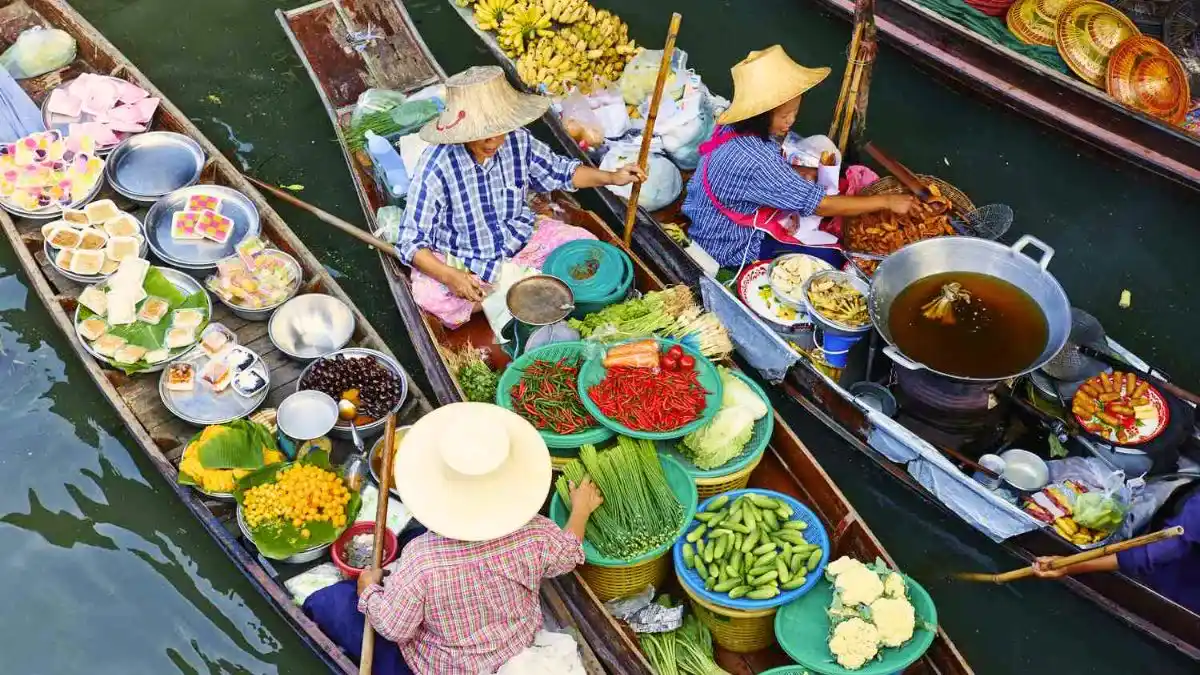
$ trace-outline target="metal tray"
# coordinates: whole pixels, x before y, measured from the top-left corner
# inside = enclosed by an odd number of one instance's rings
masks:
[[[69,129],[69,124],[74,123],[86,122],[96,120],[93,116],[87,113],[83,113],[78,117],[70,117],[53,113],[48,110],[48,106],[53,90],[44,97],[41,107],[43,121],[47,129],[57,130],[65,137]],[[119,146],[120,142],[137,134],[130,132],[119,132],[113,131],[118,138],[118,143],[105,146],[97,144],[95,150],[96,155],[103,156]],[[55,89],[64,89],[70,86],[76,78],[59,84]],[[119,78],[107,76],[107,79],[123,82],[128,82]],[[147,123],[147,128],[151,128],[153,121],[153,115]]]
[[[106,163],[104,171],[106,179],[115,191],[132,200],[146,203],[153,202],[174,191],[195,184],[200,178],[205,160],[205,155],[199,144],[187,136],[171,132],[156,131],[138,134],[127,139],[113,150]]]
[[[207,315],[211,322],[213,310],[211,299],[198,280],[180,271],[164,267],[154,266],[169,281],[179,290],[185,294],[190,295],[198,291],[204,292]],[[196,348],[195,344],[185,348],[179,348],[179,354],[162,362],[148,367],[138,373],[159,372],[166,368],[169,364],[186,356]],[[120,368],[120,366],[94,350],[89,342],[76,332],[76,336],[86,351],[97,360],[114,368]],[[73,316],[73,324],[77,328],[80,322],[79,314],[82,305],[78,305]]]
[[[33,211],[27,211],[12,204],[7,200],[0,198],[0,208],[15,216],[35,220],[48,220],[58,218],[62,215],[64,207],[58,206],[51,206]],[[104,170],[103,168],[93,188],[92,188],[84,199],[69,205],[64,208],[73,209],[78,209],[90,202],[99,194],[105,183]]]
[[[174,191],[155,202],[147,213],[143,224],[150,250],[165,263],[195,271],[214,270],[218,261],[235,254],[237,243],[249,236],[257,236],[260,232],[260,218],[256,208],[249,198],[232,188],[214,185],[195,185]],[[174,213],[183,211],[190,196],[200,194],[216,196],[222,200],[220,214],[233,220],[233,230],[228,240],[222,244],[207,240],[174,240],[171,235],[171,221]]]
[[[188,358],[177,361],[193,363],[197,377],[193,391],[188,392],[171,390],[166,387],[168,370],[163,370],[159,382],[159,393],[164,406],[173,414],[186,422],[199,426],[224,424],[250,415],[266,400],[270,390],[270,370],[257,352],[258,360],[247,370],[261,374],[268,384],[254,396],[247,398],[237,393],[231,385],[218,394],[198,379],[199,374],[210,358],[200,350]]]

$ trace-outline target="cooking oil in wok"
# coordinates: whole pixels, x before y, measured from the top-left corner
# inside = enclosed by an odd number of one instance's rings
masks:
[[[922,278],[905,287],[892,303],[888,322],[892,340],[904,355],[942,373],[971,378],[1004,378],[1020,372],[1033,364],[1043,351],[1048,339],[1048,324],[1045,315],[1031,296],[1013,284],[991,275],[969,272],[945,272]]]

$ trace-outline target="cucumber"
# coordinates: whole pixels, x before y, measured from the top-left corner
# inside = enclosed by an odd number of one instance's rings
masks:
[[[708,581],[708,571],[706,566],[701,560],[697,559],[696,561],[695,570],[700,577],[704,581]]]
[[[710,545],[705,548],[703,555],[703,561],[707,563],[713,562],[715,554],[715,549],[718,548],[718,545]]]
[[[709,538],[717,537],[732,536],[733,531],[729,529],[720,527],[719,526],[709,531]]]
[[[792,514],[791,510],[785,505],[781,505],[780,508],[776,509],[775,513],[777,517],[781,523],[788,521]]]
[[[757,588],[745,594],[745,597],[756,600],[767,600],[775,597],[780,594],[780,589],[773,587],[769,587],[765,588]]]
[[[741,579],[733,578],[717,583],[712,590],[722,593],[728,592],[741,585]]]
[[[799,575],[794,577],[789,581],[781,585],[782,590],[793,590],[799,588],[804,585],[807,581],[806,575]]]
[[[760,545],[753,549],[753,552],[757,555],[761,555],[776,550],[776,544],[769,542]]]
[[[721,523],[734,531],[743,534],[747,534],[747,535],[751,533],[751,528],[743,524],[735,522],[731,523],[727,520]]]
[[[751,583],[756,586],[760,586],[770,581],[778,578],[778,572],[773,568],[759,576],[752,578]]]
[[[715,587],[717,582],[715,577],[710,577],[705,581],[705,586],[706,590],[712,591]]]
[[[747,495],[754,506],[759,508],[773,510],[778,509],[782,503],[768,496],[753,493]]]
[[[686,540],[689,543],[694,543],[702,537],[707,529],[707,525],[701,524],[687,535]]]
[[[747,576],[752,577],[759,577],[767,572],[775,569],[774,563],[770,563],[768,564],[758,564],[754,567],[749,569],[747,572]]]
[[[755,531],[749,534],[746,539],[741,548],[742,553],[747,553],[753,551],[759,540],[759,533]]]
[[[715,518],[716,514],[703,512],[699,512],[695,514],[695,519],[704,523],[711,523]]]
[[[806,567],[808,555],[795,552],[789,565],[790,572],[794,575],[807,571]]]
[[[739,551],[743,543],[745,538],[743,534],[739,532],[734,534],[732,547],[731,548],[732,551]]]
[[[715,551],[712,557],[716,560],[721,560],[726,552],[728,539],[726,538],[720,538],[715,546]],[[707,561],[711,563],[711,560]]]
[[[776,559],[778,554],[774,551],[771,551],[757,558],[757,562],[756,565],[761,566],[769,564],[772,564],[775,559]]]
[[[737,599],[744,596],[754,588],[752,586],[744,585],[740,585],[729,591],[729,597],[732,599]]]
[[[720,495],[714,499],[706,506],[705,511],[710,512],[718,511],[728,503],[729,499],[728,495]]]
[[[770,531],[774,532],[780,528],[780,523],[774,511],[767,510],[762,512],[764,524]]]
[[[691,568],[693,564],[694,553],[692,545],[686,543],[682,548],[682,557],[686,568]]]
[[[785,583],[790,580],[791,574],[787,565],[782,558],[777,558],[775,561],[775,568],[778,573],[778,579],[781,583]]]
[[[818,549],[811,554],[808,559],[805,567],[808,572],[814,571],[820,562],[822,555],[822,551]]]
[[[732,563],[727,563],[723,568],[722,574],[723,578],[729,578],[740,577],[740,571],[736,569]]]
[[[709,578],[715,580],[719,579],[720,573],[720,566],[716,563],[711,563],[708,567],[709,574]]]
[[[784,528],[801,531],[806,530],[808,526],[807,522],[800,520],[789,520],[783,524]]]

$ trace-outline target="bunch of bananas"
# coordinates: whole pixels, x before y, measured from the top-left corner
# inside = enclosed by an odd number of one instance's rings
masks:
[[[456,0],[456,4],[460,7],[467,7],[476,4],[479,0]]]
[[[480,30],[493,31],[498,29],[506,13],[516,4],[516,0],[478,0],[474,8],[474,18]]]
[[[596,11],[586,0],[538,0],[548,16],[553,20],[563,25],[569,25],[582,20],[590,21],[594,19]]]
[[[526,53],[526,46],[539,37],[552,37],[555,31],[551,30],[552,22],[542,5],[534,0],[532,4],[520,1],[506,11],[498,29],[498,42],[510,59]]]

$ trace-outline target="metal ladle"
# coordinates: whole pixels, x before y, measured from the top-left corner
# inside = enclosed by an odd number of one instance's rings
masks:
[[[357,415],[357,406],[350,400],[344,398],[339,401],[338,408],[339,418],[349,422],[352,441],[356,451],[346,462],[344,476],[349,488],[353,491],[361,490],[366,481],[369,470],[369,465],[364,453],[365,446],[354,421]]]

